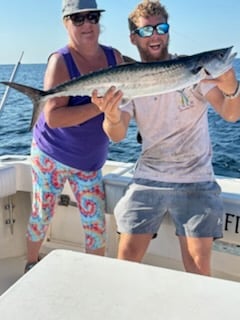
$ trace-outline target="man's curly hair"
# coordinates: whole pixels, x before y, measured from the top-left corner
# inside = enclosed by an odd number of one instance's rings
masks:
[[[137,6],[129,16],[128,18],[129,30],[132,31],[136,29],[138,24],[138,21],[140,17],[148,18],[150,16],[156,16],[161,15],[166,21],[167,22],[169,17],[168,13],[163,5],[157,0],[144,0],[139,4]]]

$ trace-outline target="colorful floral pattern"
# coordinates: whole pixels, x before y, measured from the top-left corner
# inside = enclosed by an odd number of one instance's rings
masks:
[[[40,151],[35,142],[33,142],[31,155],[32,163],[33,197],[32,213],[30,217],[27,232],[27,236],[30,240],[35,241],[43,240],[46,234],[48,227],[55,212],[55,208],[58,198],[62,191],[65,183],[68,180],[77,202],[81,217],[83,228],[85,232],[85,243],[86,249],[95,250],[104,247],[106,238],[104,208],[104,194],[102,182],[102,175],[101,170],[89,172],[77,170],[54,160],[44,153]]]

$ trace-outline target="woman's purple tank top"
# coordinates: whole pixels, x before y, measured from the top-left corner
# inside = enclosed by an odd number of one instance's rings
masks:
[[[102,124],[104,117],[103,113],[81,124],[74,126],[62,128],[49,128],[45,120],[43,111],[42,112],[33,130],[33,137],[38,145],[39,149],[54,159],[64,164],[77,169],[87,171],[94,171],[102,168],[107,158],[109,140],[102,128]],[[57,51],[63,55],[71,79],[80,76],[80,73],[75,64],[67,46]],[[92,102],[90,96],[78,96],[76,97],[70,97],[69,105],[71,106],[84,104]],[[115,56],[112,48],[104,46],[102,46],[106,56],[109,66],[116,66],[116,61]]]

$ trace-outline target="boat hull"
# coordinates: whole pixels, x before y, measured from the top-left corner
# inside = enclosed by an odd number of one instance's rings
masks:
[[[0,157],[0,278],[6,279],[1,268],[3,260],[9,259],[9,261],[20,258],[18,277],[22,274],[26,253],[26,241],[25,236],[29,214],[31,210],[32,185],[31,180],[31,165],[28,157],[14,156],[6,157]],[[213,276],[225,279],[240,281],[240,179],[217,176],[217,180],[221,187],[224,204],[224,235],[223,239],[215,241],[212,256],[212,262]],[[63,194],[69,196],[70,202],[68,206],[58,205],[57,210],[40,251],[40,255],[44,256],[54,249],[70,249],[76,251],[84,252],[84,235],[74,197],[68,183],[64,187]],[[106,199],[107,242],[106,253],[108,257],[116,258],[119,236],[117,232],[115,219],[113,213],[114,208],[118,200],[122,197],[131,181],[134,164],[128,164],[120,162],[107,161],[103,170]],[[152,240],[142,263],[178,270],[183,270],[178,240],[175,234],[175,228],[169,215],[166,215],[158,233],[158,237]]]

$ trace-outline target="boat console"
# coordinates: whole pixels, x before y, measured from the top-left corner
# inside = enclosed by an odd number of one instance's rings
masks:
[[[154,320],[165,319],[170,320],[183,319],[188,320],[239,319],[240,293],[240,283],[201,276],[178,271],[110,258],[84,254],[67,250],[54,250],[19,280],[0,297],[0,309],[1,319],[8,320],[19,319],[30,320],[34,319],[63,320],[69,319],[74,320],[80,319],[89,320],[107,319],[124,320],[129,319],[146,320]]]

